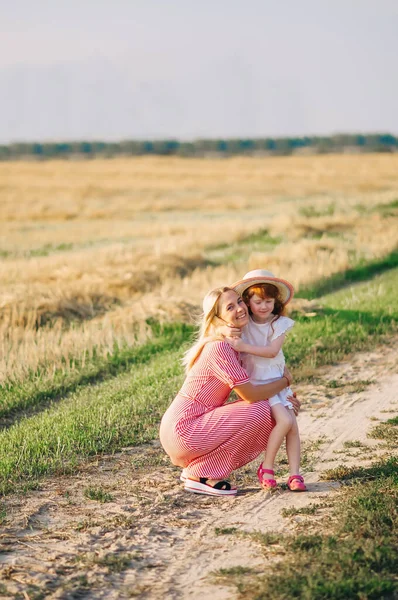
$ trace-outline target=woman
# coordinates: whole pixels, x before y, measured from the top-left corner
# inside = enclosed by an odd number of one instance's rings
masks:
[[[240,296],[229,287],[220,287],[208,293],[203,302],[203,317],[198,340],[186,355],[187,377],[180,391],[164,415],[160,427],[160,441],[173,464],[184,468],[181,479],[185,481],[185,489],[191,492],[219,496],[235,495],[238,491],[225,479],[234,470],[254,460],[266,447],[273,425],[267,398],[273,396],[290,385],[291,375],[287,369],[279,380],[262,385],[252,385],[246,372],[240,364],[239,355],[218,333],[218,328],[226,324],[232,327],[243,328],[248,322],[248,309]],[[241,399],[235,402],[226,403],[232,388]],[[297,411],[300,402],[291,398]]]

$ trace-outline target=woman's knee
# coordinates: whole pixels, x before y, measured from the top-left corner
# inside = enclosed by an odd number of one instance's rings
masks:
[[[267,400],[262,401],[256,402],[251,404],[252,409],[254,414],[262,420],[271,423],[272,419],[271,410],[269,403]]]

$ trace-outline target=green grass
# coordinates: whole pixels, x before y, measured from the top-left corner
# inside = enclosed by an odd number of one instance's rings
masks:
[[[343,447],[344,449],[357,448],[367,448],[361,441],[357,440],[350,440],[352,441],[348,441],[344,442]]]
[[[372,438],[378,439],[382,439],[389,448],[393,449],[398,447],[398,416],[395,417],[386,421],[376,426],[369,432],[368,436]]]
[[[234,534],[238,532],[238,529],[235,527],[221,527],[223,528],[216,527],[215,530],[215,534],[218,536],[223,535],[227,535]]]
[[[143,345],[128,347],[119,347],[115,344],[113,352],[104,357],[95,351],[91,357],[87,356],[83,367],[76,359],[71,359],[73,366],[71,370],[60,369],[50,373],[39,370],[31,373],[25,381],[6,383],[0,387],[0,419],[12,421],[28,409],[35,409],[41,410],[51,403],[80,388],[113,378],[131,369],[133,365],[137,367],[148,363],[156,355],[167,352],[186,343],[191,337],[193,333],[193,327],[185,324],[177,324],[160,326],[151,320],[153,338]]]
[[[84,490],[84,496],[88,499],[96,501],[102,503],[113,502],[113,496],[109,493],[105,492],[101,487],[92,487],[90,486]]]
[[[81,371],[77,370],[65,375],[55,374],[53,381],[37,376],[36,380],[3,389],[2,416],[14,416],[14,422],[0,433],[0,490],[6,492],[24,486],[36,485],[39,477],[47,474],[70,471],[80,461],[91,455],[120,450],[123,446],[143,444],[157,437],[159,421],[165,409],[180,387],[183,377],[180,361],[183,349],[192,334],[192,327],[177,324],[161,327],[152,322],[154,338],[142,346],[119,349],[105,359],[94,360]],[[286,343],[287,360],[298,380],[305,377],[309,367],[314,368],[339,361],[354,351],[370,348],[397,331],[398,313],[398,269],[377,276],[369,282],[328,295],[320,299],[323,308],[310,320],[300,316]],[[27,407],[31,411],[24,416]]]
[[[390,217],[394,217],[398,216],[398,199],[386,204],[380,204],[375,207],[374,210],[379,212],[382,216],[386,218]]]
[[[143,444],[157,437],[159,422],[163,413],[182,383],[182,371],[179,351],[169,351],[154,357],[150,363],[136,367],[114,379],[93,386],[88,385],[80,389],[38,414],[22,420],[0,434],[0,492],[5,493],[22,485],[34,485],[38,477],[51,473],[70,472],[80,460],[99,453],[116,451],[125,446]]]
[[[56,244],[49,243],[39,247],[22,250],[18,249],[10,250],[0,249],[0,258],[24,258],[48,256],[59,253],[75,251],[88,248],[99,247],[105,247],[116,242],[111,238],[102,238],[95,240],[88,240],[79,243],[63,242]],[[129,244],[132,240],[132,236],[125,236],[117,239],[117,244]]]
[[[106,567],[110,573],[120,573],[129,568],[131,568],[131,564],[133,560],[142,560],[142,557],[138,552],[133,554],[109,553],[102,556],[98,556],[94,553],[82,555],[78,558],[78,561],[89,567],[93,567],[95,565]]]
[[[398,288],[398,268],[376,276],[372,280],[322,297],[319,301],[322,307],[311,320],[301,315],[295,316],[296,325],[287,338],[284,348],[287,361],[297,378],[301,378],[300,369],[316,368],[323,365],[336,363],[353,352],[370,349],[398,331],[398,296],[396,292]]]
[[[318,508],[323,506],[319,504],[315,504],[311,503],[310,505],[304,507],[298,508],[294,507],[288,508],[283,508],[280,514],[284,517],[299,515],[313,515],[317,513]]]
[[[282,238],[278,237],[274,237],[270,235],[267,229],[261,229],[233,243],[224,243],[208,247],[205,253],[206,257],[211,260],[216,264],[235,263],[246,262],[247,255],[253,252],[259,251],[263,252],[273,248],[281,242]]]
[[[302,288],[296,294],[297,298],[315,299],[324,295],[356,283],[365,281],[370,279],[376,275],[398,267],[398,250],[395,250],[383,258],[372,261],[368,261],[362,260],[356,265],[346,271],[337,273],[331,277],[321,280],[318,282]]]
[[[367,469],[358,469],[352,485],[342,488],[334,498],[333,512],[328,521],[328,532],[323,531],[321,523],[314,524],[314,533],[279,537],[278,553],[283,556],[281,561],[268,563],[264,575],[249,580],[243,578],[244,573],[230,574],[243,600],[275,600],[295,598],[306,600],[318,599],[345,600],[349,598],[367,599],[395,598],[398,591],[398,555],[397,551],[398,537],[398,472],[396,459],[390,459]],[[274,555],[275,551],[269,547],[269,539],[256,535],[256,540],[263,544],[265,552]]]
[[[322,209],[315,208],[314,206],[301,207],[299,210],[299,215],[311,218],[312,217],[319,217],[330,216],[334,215],[336,209],[336,205],[332,202],[327,206]]]
[[[335,468],[327,470],[323,473],[321,478],[324,480],[333,480],[346,481],[372,479],[376,479],[381,477],[386,478],[395,476],[398,484],[398,459],[395,457],[391,457],[383,461],[375,463],[373,466],[365,468],[366,467],[348,467],[341,465]]]

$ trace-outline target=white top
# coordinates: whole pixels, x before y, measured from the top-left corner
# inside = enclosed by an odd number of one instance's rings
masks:
[[[287,317],[281,316],[275,321],[263,324],[255,323],[250,317],[249,324],[243,329],[242,336],[243,341],[251,345],[260,346],[266,346],[279,337],[288,331],[294,326],[295,322]],[[263,381],[281,377],[283,373],[285,362],[283,351],[281,349],[276,357],[270,358],[261,357],[246,353],[242,353],[242,363],[251,380]]]

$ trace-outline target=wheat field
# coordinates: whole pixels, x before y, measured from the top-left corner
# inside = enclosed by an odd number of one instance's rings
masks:
[[[259,158],[193,159],[154,157],[84,161],[12,162],[0,164],[0,383],[20,381],[38,371],[72,368],[73,360],[83,362],[94,352],[106,355],[117,344],[135,344],[149,335],[146,321],[150,316],[161,321],[193,321],[204,293],[213,287],[234,282],[249,269],[263,267],[291,281],[297,289],[362,263],[387,256],[398,247],[398,154],[369,155],[327,155]]]

